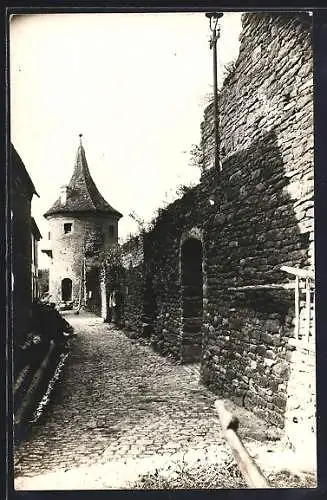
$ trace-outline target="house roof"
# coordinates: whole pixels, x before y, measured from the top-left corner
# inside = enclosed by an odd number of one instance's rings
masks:
[[[32,233],[35,237],[38,242],[41,238],[42,240],[42,236],[41,234],[34,218],[34,217],[31,218],[32,228]]]
[[[43,215],[46,217],[56,214],[82,212],[95,213],[99,212],[113,215],[118,218],[122,218],[122,214],[112,207],[103,197],[100,193],[93,180],[90,173],[87,162],[84,148],[80,138],[80,144],[77,151],[75,165],[73,173],[69,183],[66,187],[66,199],[62,200],[60,196],[52,207]]]
[[[39,196],[32,181],[30,176],[27,171],[25,166],[20,156],[13,145],[12,143],[11,146],[11,167],[13,171],[19,172],[19,175],[24,179],[27,189],[30,191],[31,195],[36,194],[39,198]]]

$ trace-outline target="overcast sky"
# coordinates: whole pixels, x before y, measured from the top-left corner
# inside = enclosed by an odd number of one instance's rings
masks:
[[[33,199],[32,211],[43,237],[41,248],[47,247],[47,223],[42,214],[58,199],[60,186],[68,182],[72,174],[79,139],[78,134],[83,132],[83,142],[90,171],[101,193],[110,204],[125,215],[119,224],[120,237],[137,230],[136,224],[128,215],[132,210],[147,221],[163,201],[172,199],[178,185],[198,181],[199,170],[189,165],[189,150],[200,141],[200,125],[205,105],[205,96],[212,92],[212,54],[208,43],[210,35],[207,19],[203,13],[126,14],[52,14],[15,16],[11,22],[10,38],[11,140],[23,160],[40,196]],[[218,79],[222,82],[224,65],[238,56],[238,41],[241,25],[241,13],[226,13],[221,21],[221,37],[218,43]],[[47,257],[41,253],[40,268],[48,265]]]

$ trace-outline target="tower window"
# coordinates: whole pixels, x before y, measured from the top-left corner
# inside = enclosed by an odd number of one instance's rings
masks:
[[[51,234],[52,233],[48,232],[48,237],[49,241],[51,238]]]
[[[110,237],[114,237],[115,231],[114,232],[114,227],[115,226],[111,225],[109,227],[109,235]]]
[[[64,223],[64,234],[67,234],[71,232],[72,230],[72,223]]]

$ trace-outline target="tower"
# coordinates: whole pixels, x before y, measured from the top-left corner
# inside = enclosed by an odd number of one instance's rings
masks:
[[[113,208],[102,196],[98,190],[90,174],[82,141],[82,134],[80,134],[80,142],[77,152],[73,174],[68,185],[62,186],[59,197],[52,207],[44,215],[49,223],[49,238],[51,242],[51,250],[46,252],[51,256],[51,262],[49,274],[49,291],[52,301],[56,303],[63,301],[72,301],[77,305],[83,292],[82,288],[85,281],[85,257],[91,240],[91,244],[97,245],[97,249],[106,249],[118,242],[118,221],[123,215]],[[92,303],[95,299],[94,295],[98,295],[99,303],[99,286],[93,284],[86,291]]]

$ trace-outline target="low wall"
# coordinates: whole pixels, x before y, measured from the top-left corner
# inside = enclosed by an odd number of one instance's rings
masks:
[[[164,211],[152,231],[144,236],[144,264],[138,264],[139,275],[135,278],[135,267],[128,273],[130,282],[134,279],[134,289],[130,287],[125,306],[125,320],[133,324],[140,315],[143,299],[139,283],[150,285],[156,312],[152,324],[152,341],[154,346],[164,354],[170,354],[185,362],[192,361],[192,336],[184,335],[180,253],[182,242],[190,236],[200,238],[203,246],[203,318],[202,379],[217,392],[241,399],[244,404],[261,416],[279,425],[283,425],[287,394],[287,382],[289,375],[289,358],[293,348],[288,342],[294,331],[294,292],[287,290],[275,290],[239,291],[230,289],[238,287],[284,283],[288,279],[280,269],[282,265],[305,267],[308,263],[308,239],[301,238],[291,198],[283,188],[289,182],[284,175],[283,164],[273,133],[254,144],[248,150],[237,153],[224,162],[224,169],[218,185],[215,171],[211,170],[204,174],[201,182]]]
[[[144,257],[143,240],[142,236],[136,236],[123,245],[122,249],[124,273],[124,293],[122,311],[122,322],[126,330],[137,335],[142,335],[144,331],[143,325],[145,320],[144,315]]]

